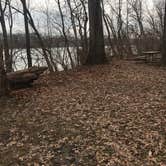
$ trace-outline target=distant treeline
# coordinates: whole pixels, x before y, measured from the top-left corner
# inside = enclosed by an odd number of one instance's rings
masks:
[[[9,48],[26,48],[26,41],[25,34],[18,33],[20,34],[13,34],[11,39],[10,35],[8,35],[9,44]],[[65,47],[65,40],[63,36],[56,36],[50,37],[46,36],[42,36],[45,46],[46,47],[52,47],[50,48],[57,47]],[[36,35],[35,34],[31,34],[30,37],[31,42],[30,45],[31,43],[31,48],[38,48],[40,47],[40,43]],[[68,39],[70,46],[75,46],[75,41],[74,37],[68,37]],[[3,36],[2,38],[2,34],[0,34],[0,40],[2,43]],[[80,41],[79,41],[80,43],[82,42]]]
[[[54,36],[52,37],[48,36],[44,35],[46,36],[42,36],[45,46],[45,47],[49,48],[60,47],[65,47],[65,38],[62,36]],[[11,39],[10,35],[8,36],[9,44],[9,48],[19,49],[20,48],[26,48],[26,39],[24,34],[19,33],[17,34],[13,34]],[[160,39],[155,37],[156,36],[146,36],[145,38],[141,40],[141,42],[144,47],[143,49],[146,50],[151,50],[152,48],[155,50],[159,50],[161,46]],[[32,33],[30,36],[31,42],[31,48],[38,48],[40,47],[40,43],[36,35]],[[70,46],[75,48],[76,42],[74,37],[68,37],[68,41]],[[130,39],[130,44],[135,46],[138,44],[138,40],[133,38],[134,39]],[[106,46],[110,46],[111,45],[107,36],[105,36],[105,44]],[[119,44],[117,43],[119,42],[112,38],[112,42],[114,45]],[[81,46],[81,40],[78,40],[77,43],[78,44]],[[2,34],[0,34],[0,39],[2,42]],[[124,42],[124,44],[126,39],[124,37],[123,42]],[[126,44],[128,44],[127,41],[126,42]]]

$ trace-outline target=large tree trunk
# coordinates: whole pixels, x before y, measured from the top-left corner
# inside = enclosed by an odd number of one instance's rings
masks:
[[[163,35],[162,48],[162,63],[165,67],[166,65],[166,1],[165,3],[165,9],[164,22],[164,28]]]
[[[26,0],[21,0],[23,7],[24,19],[25,29],[26,43],[27,58],[28,64],[28,68],[32,67],[32,59],[31,55],[30,42],[30,35],[29,31],[28,18],[27,12],[26,8],[27,10]]]
[[[88,57],[86,63],[87,64],[91,65],[98,64],[103,64],[107,62],[106,55],[105,56],[104,39],[103,28],[102,17],[101,4],[100,0],[88,0],[89,18],[90,35],[89,50]]]
[[[3,54],[3,50],[1,46],[0,49],[0,97],[5,96],[8,94],[8,86],[6,77],[6,73],[4,67]]]

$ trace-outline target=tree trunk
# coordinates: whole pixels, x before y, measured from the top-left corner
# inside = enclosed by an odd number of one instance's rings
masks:
[[[31,86],[35,79],[36,81],[42,73],[48,69],[47,67],[32,67],[24,70],[22,70],[18,71],[9,73],[7,73],[7,77],[8,83],[10,87],[10,89],[16,89],[23,88]]]
[[[54,72],[53,66],[52,65],[49,59],[48,54],[47,55],[48,50],[46,50],[45,45],[41,36],[37,28],[36,27],[32,17],[31,14],[27,8],[26,9],[26,10],[28,18],[29,23],[34,31],[40,43],[41,48],[43,52],[43,55],[45,59],[48,66],[50,72]]]
[[[8,95],[8,86],[6,77],[6,73],[4,67],[3,54],[3,50],[1,46],[0,48],[0,97]]]
[[[78,38],[77,29],[76,25],[75,18],[71,4],[71,0],[67,0],[67,2],[70,12],[70,16],[73,30],[75,39],[75,42],[77,54],[76,61],[77,59],[77,65],[79,65],[80,64],[79,55],[78,56],[79,50],[79,42]]]
[[[29,31],[28,18],[27,12],[26,8],[27,10],[26,0],[21,0],[23,7],[24,20],[25,28],[26,43],[27,58],[28,64],[28,68],[32,67],[32,59],[31,55],[30,42],[30,35]]]
[[[60,2],[60,0],[57,1],[58,6],[61,19],[62,28],[62,32],[64,37],[65,42],[65,46],[67,50],[71,65],[72,68],[74,68],[75,64],[74,64],[70,50],[70,48],[68,47],[70,47],[68,39],[65,28],[64,16],[62,10]]]
[[[162,63],[165,67],[166,65],[166,1],[165,3],[165,8],[164,21],[164,28],[163,35],[162,48]]]
[[[88,57],[86,63],[86,64],[93,65],[98,64],[102,64],[107,63],[106,54],[105,56],[104,39],[103,28],[102,17],[101,4],[100,0],[88,0],[89,18],[90,35],[89,50]]]
[[[0,21],[2,29],[3,37],[3,44],[5,56],[5,60],[6,70],[7,72],[11,72],[12,70],[12,59],[9,53],[9,48],[8,39],[6,25],[4,15],[5,10],[4,12],[2,5],[2,2],[0,2],[0,16],[1,14],[0,19]]]

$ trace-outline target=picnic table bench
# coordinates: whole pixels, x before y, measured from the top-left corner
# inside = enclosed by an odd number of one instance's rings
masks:
[[[142,53],[145,57],[145,61],[148,62],[153,62],[155,60],[161,58],[159,57],[160,55],[160,51],[147,51]]]

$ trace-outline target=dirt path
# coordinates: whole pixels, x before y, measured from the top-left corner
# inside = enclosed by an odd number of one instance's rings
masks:
[[[77,71],[63,72],[50,76],[45,76],[31,89],[24,90],[13,92],[13,98],[5,102],[1,100],[0,104],[0,166],[30,165],[59,166],[118,166],[166,166],[166,70],[160,68],[142,65],[136,65],[130,62],[120,62],[111,66],[98,66],[91,68],[85,68]]]

